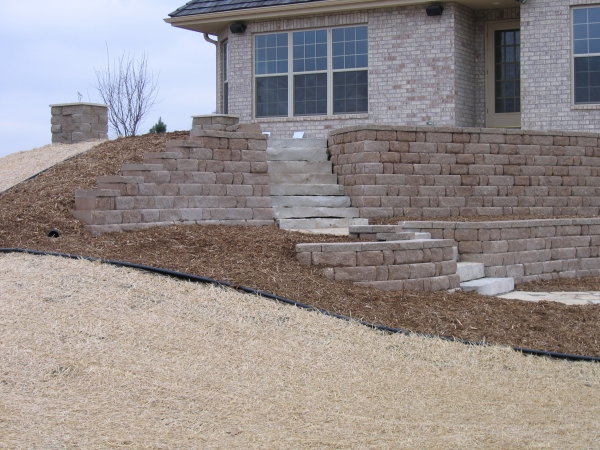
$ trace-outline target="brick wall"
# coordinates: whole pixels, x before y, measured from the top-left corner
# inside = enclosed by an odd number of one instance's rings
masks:
[[[274,225],[268,181],[268,171],[266,151],[266,137],[259,132],[245,132],[244,128],[252,125],[237,125],[237,118],[232,116],[195,116],[189,140],[178,140],[168,141],[164,152],[144,153],[144,164],[123,164],[120,176],[97,177],[98,189],[76,190],[74,216],[85,223],[88,230],[96,234],[104,232],[120,231],[174,224]]]
[[[459,261],[479,262],[485,264],[485,274],[489,277],[514,277],[516,283],[563,278],[571,278],[589,276],[600,276],[600,218],[595,218],[580,219],[556,219],[466,223],[462,222],[406,222],[403,229],[430,232],[433,238],[442,239],[453,239],[458,243]]]
[[[522,109],[522,124],[524,129],[555,130],[582,130],[597,131],[600,119],[600,105],[588,105],[572,106],[571,97],[572,93],[571,56],[571,5],[598,5],[598,0],[535,0],[522,5],[521,12],[522,91],[524,98]]]
[[[439,217],[518,214],[579,215],[595,216],[600,213],[600,135],[591,133],[527,131],[471,128],[409,127],[374,126],[342,128],[329,134],[329,149],[338,183],[345,186],[345,193],[352,199],[352,206],[360,208],[360,217]]]
[[[473,120],[473,26],[474,16],[472,10],[453,3],[447,3],[442,17],[426,17],[423,5],[373,10],[359,12],[255,22],[250,22],[244,34],[232,34],[225,28],[219,35],[219,41],[228,40],[230,56],[229,91],[229,112],[240,117],[242,123],[254,122],[260,123],[264,131],[270,131],[274,137],[291,137],[293,131],[302,130],[310,137],[325,137],[330,130],[367,122],[412,125],[425,125],[428,121],[440,125],[470,125]],[[253,33],[339,26],[357,24],[369,24],[369,114],[309,117],[252,119],[253,94],[252,63],[252,45]],[[219,96],[218,111],[222,112],[222,98],[221,75],[217,75]],[[221,68],[221,51],[217,51],[217,68]]]

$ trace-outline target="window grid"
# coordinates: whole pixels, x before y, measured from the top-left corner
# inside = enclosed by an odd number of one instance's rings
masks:
[[[574,104],[596,104],[600,103],[600,7],[573,8],[572,17],[573,44],[573,100]]]
[[[286,81],[288,85],[288,104],[293,106],[284,115],[280,108],[278,117],[285,116],[290,117],[308,115],[330,115],[349,113],[368,113],[368,25],[359,25],[358,26],[287,32],[288,37],[289,59]],[[351,64],[339,69],[333,69],[332,58],[332,36],[333,32],[340,29],[344,30],[352,27],[359,37],[354,39],[353,48],[361,52],[366,48],[366,53],[356,53]],[[362,95],[353,96],[347,105],[335,107],[334,84],[334,78],[337,73],[361,73],[366,82],[359,82],[345,83],[342,87],[354,92],[358,88],[363,90]],[[298,85],[296,90],[296,81],[301,78],[313,88],[317,88],[316,104],[300,106],[296,104],[296,98],[303,102],[307,99],[307,85]],[[314,53],[300,52],[301,41],[294,42],[294,34],[312,32],[314,40],[311,36],[309,44],[314,46]],[[318,63],[323,54],[319,52],[318,45],[323,45],[322,34],[318,35],[319,31],[327,34],[327,63],[326,70],[305,70],[309,69],[319,69],[323,66]],[[255,117],[269,117],[264,113],[266,109],[260,107],[258,85],[255,81]],[[257,37],[262,36],[269,36],[269,34],[255,35],[254,76],[257,81],[266,75],[257,72]],[[309,75],[325,75],[327,88],[323,89],[324,77],[306,77]],[[357,67],[364,66],[365,70],[356,71]],[[305,62],[312,59],[314,66],[309,63]],[[281,106],[282,102],[279,98],[277,103]],[[300,72],[293,69],[306,69]],[[346,80],[337,76],[338,80]],[[325,93],[325,101],[323,101],[323,93]],[[314,101],[312,96],[309,101]]]

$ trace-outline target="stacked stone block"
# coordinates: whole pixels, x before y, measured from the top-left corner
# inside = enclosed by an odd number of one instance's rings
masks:
[[[69,103],[67,104],[60,104],[50,105],[52,114],[51,121],[52,143],[73,143],[91,140],[102,139],[108,139],[108,109],[107,105],[90,103]]]
[[[297,260],[304,265],[322,266],[321,272],[330,279],[341,281],[352,281],[361,286],[385,290],[402,290],[435,291],[458,288],[460,283],[453,254],[454,241],[450,239],[439,239],[435,240],[416,240],[376,242],[337,243],[315,244],[296,244]]]
[[[361,218],[402,216],[420,218],[492,215],[581,215],[594,216],[600,214],[600,159],[599,134],[578,132],[543,132],[501,129],[430,127],[401,127],[367,125],[345,128],[329,133],[329,150],[338,182],[345,187],[345,194],[351,198],[353,207],[359,207]]]
[[[459,259],[463,262],[476,262],[485,264],[485,275],[489,277],[513,277],[516,283],[563,278],[572,278],[588,276],[600,276],[600,218],[580,219],[549,219],[487,222],[450,222],[424,221],[406,222],[405,228],[415,231],[431,232],[432,237],[439,239],[454,239],[458,244]]]
[[[274,225],[268,181],[266,153],[266,137],[259,133],[195,130],[188,140],[167,141],[165,152],[145,153],[143,164],[123,164],[120,176],[97,177],[98,189],[75,191],[75,207],[74,216],[87,224],[86,228],[95,233],[129,230],[163,225],[182,224]],[[231,123],[236,118],[224,118]]]

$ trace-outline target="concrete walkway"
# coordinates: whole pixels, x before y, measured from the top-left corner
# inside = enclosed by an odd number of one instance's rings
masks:
[[[547,301],[553,301],[562,303],[568,305],[600,305],[600,292],[596,291],[588,292],[534,292],[515,291],[508,293],[496,296],[505,299],[511,299],[534,302]]]

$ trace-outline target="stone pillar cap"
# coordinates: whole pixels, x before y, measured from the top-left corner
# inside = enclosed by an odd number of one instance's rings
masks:
[[[83,102],[75,102],[71,103],[53,104],[48,105],[51,107],[55,107],[74,106],[93,106],[108,107],[108,105],[104,104],[93,103]]]

